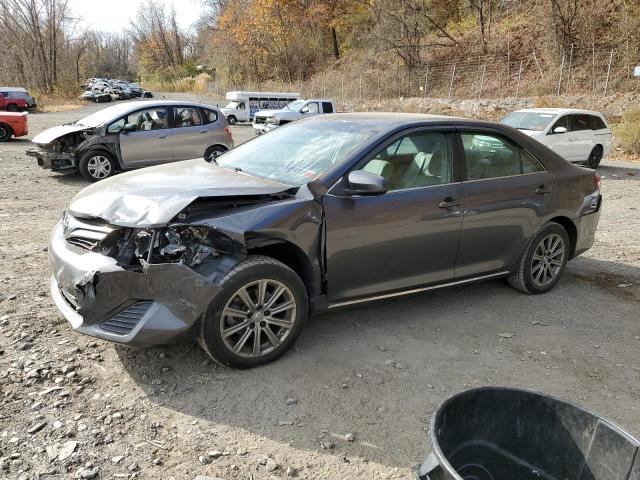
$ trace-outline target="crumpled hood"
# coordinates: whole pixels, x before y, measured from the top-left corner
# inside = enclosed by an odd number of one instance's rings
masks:
[[[33,138],[31,142],[38,144],[47,144],[55,140],[68,134],[85,130],[90,130],[91,127],[76,125],[61,125],[46,130],[40,133]]]
[[[289,190],[290,186],[269,180],[263,179],[208,163],[201,159],[161,165],[121,174],[98,182],[84,189],[75,196],[68,210],[74,216],[100,218],[112,224],[127,227],[145,228],[165,225],[181,211],[198,197],[221,197],[277,194]]]

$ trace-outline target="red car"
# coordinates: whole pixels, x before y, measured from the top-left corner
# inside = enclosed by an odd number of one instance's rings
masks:
[[[28,105],[26,99],[18,98],[11,98],[8,92],[0,92],[0,110],[4,110],[17,112],[18,111],[28,111]]]
[[[27,113],[11,112],[0,112],[0,142],[9,140],[12,136],[17,137],[23,136],[28,134],[28,130]]]

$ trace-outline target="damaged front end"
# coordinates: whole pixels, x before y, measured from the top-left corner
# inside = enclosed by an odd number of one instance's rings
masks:
[[[27,150],[26,155],[35,157],[40,167],[63,173],[68,173],[77,171],[78,167],[79,153],[82,149],[83,145],[95,136],[97,132],[92,129],[75,131],[56,138],[49,141],[42,141],[47,139],[39,139],[37,135],[32,142],[37,146]]]
[[[190,332],[220,289],[217,283],[245,254],[243,246],[215,228],[208,226],[177,224],[151,228],[134,228],[111,225],[99,219],[84,219],[65,214],[52,233],[49,252],[53,271],[51,291],[57,306],[78,332],[121,343],[146,345],[175,342]]]

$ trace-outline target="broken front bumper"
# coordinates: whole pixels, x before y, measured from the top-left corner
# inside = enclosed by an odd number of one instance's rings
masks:
[[[185,337],[205,312],[214,296],[218,294],[221,288],[190,268],[182,264],[145,264],[141,271],[126,270],[116,264],[115,259],[94,252],[84,251],[67,243],[64,237],[63,227],[60,222],[52,232],[49,245],[49,257],[52,270],[51,285],[51,295],[57,307],[76,331],[99,338],[124,344],[145,345],[172,343]]]
[[[76,159],[74,155],[67,153],[62,153],[46,152],[35,148],[27,149],[26,153],[28,156],[32,156],[36,158],[39,166],[43,168],[50,169],[55,171],[66,172],[75,171],[77,170]]]

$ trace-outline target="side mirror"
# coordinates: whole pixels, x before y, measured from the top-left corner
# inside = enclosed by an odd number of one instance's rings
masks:
[[[385,178],[373,173],[362,170],[356,170],[349,173],[348,180],[348,187],[344,192],[345,194],[352,195],[377,195],[385,193],[387,191]]]
[[[300,113],[309,113],[309,111],[310,111],[308,106],[303,106],[305,107],[301,108]]]
[[[137,130],[137,126],[134,124],[125,124],[123,128],[122,128],[120,132],[124,134],[126,134],[130,132],[133,132]]]
[[[567,133],[567,131],[568,131],[566,127],[558,126],[560,127],[556,127],[553,131],[554,134],[560,134]]]

